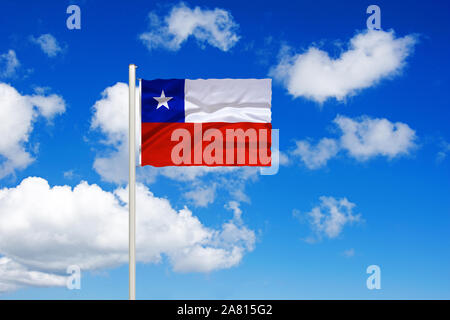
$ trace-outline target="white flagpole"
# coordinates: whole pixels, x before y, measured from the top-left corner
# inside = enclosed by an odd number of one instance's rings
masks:
[[[135,111],[136,93],[136,65],[130,63],[129,68],[129,300],[136,300],[136,236],[135,234],[136,230],[136,155],[135,151],[136,129]]]

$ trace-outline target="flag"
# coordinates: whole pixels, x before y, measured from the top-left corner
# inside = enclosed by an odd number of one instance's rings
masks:
[[[169,166],[271,166],[271,79],[157,79],[155,80],[141,80],[141,148],[140,161],[142,166],[149,165],[158,167]]]

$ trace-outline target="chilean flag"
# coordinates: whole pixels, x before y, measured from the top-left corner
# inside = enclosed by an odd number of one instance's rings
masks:
[[[142,166],[151,165],[156,167],[171,166],[271,166],[271,79],[157,79],[155,80],[141,80],[141,152],[140,161]]]

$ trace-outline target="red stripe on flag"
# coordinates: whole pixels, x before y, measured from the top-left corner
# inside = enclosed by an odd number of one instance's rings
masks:
[[[142,123],[141,166],[150,165],[157,167],[170,166],[271,166],[271,123],[255,123],[245,122],[237,123],[211,122],[209,123]]]

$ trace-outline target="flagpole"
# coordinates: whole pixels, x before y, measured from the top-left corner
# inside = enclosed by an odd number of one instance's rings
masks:
[[[136,229],[136,154],[135,150],[136,142],[135,144],[136,134],[135,106],[136,100],[136,65],[130,63],[129,68],[129,300],[136,300],[136,234],[135,236]]]

